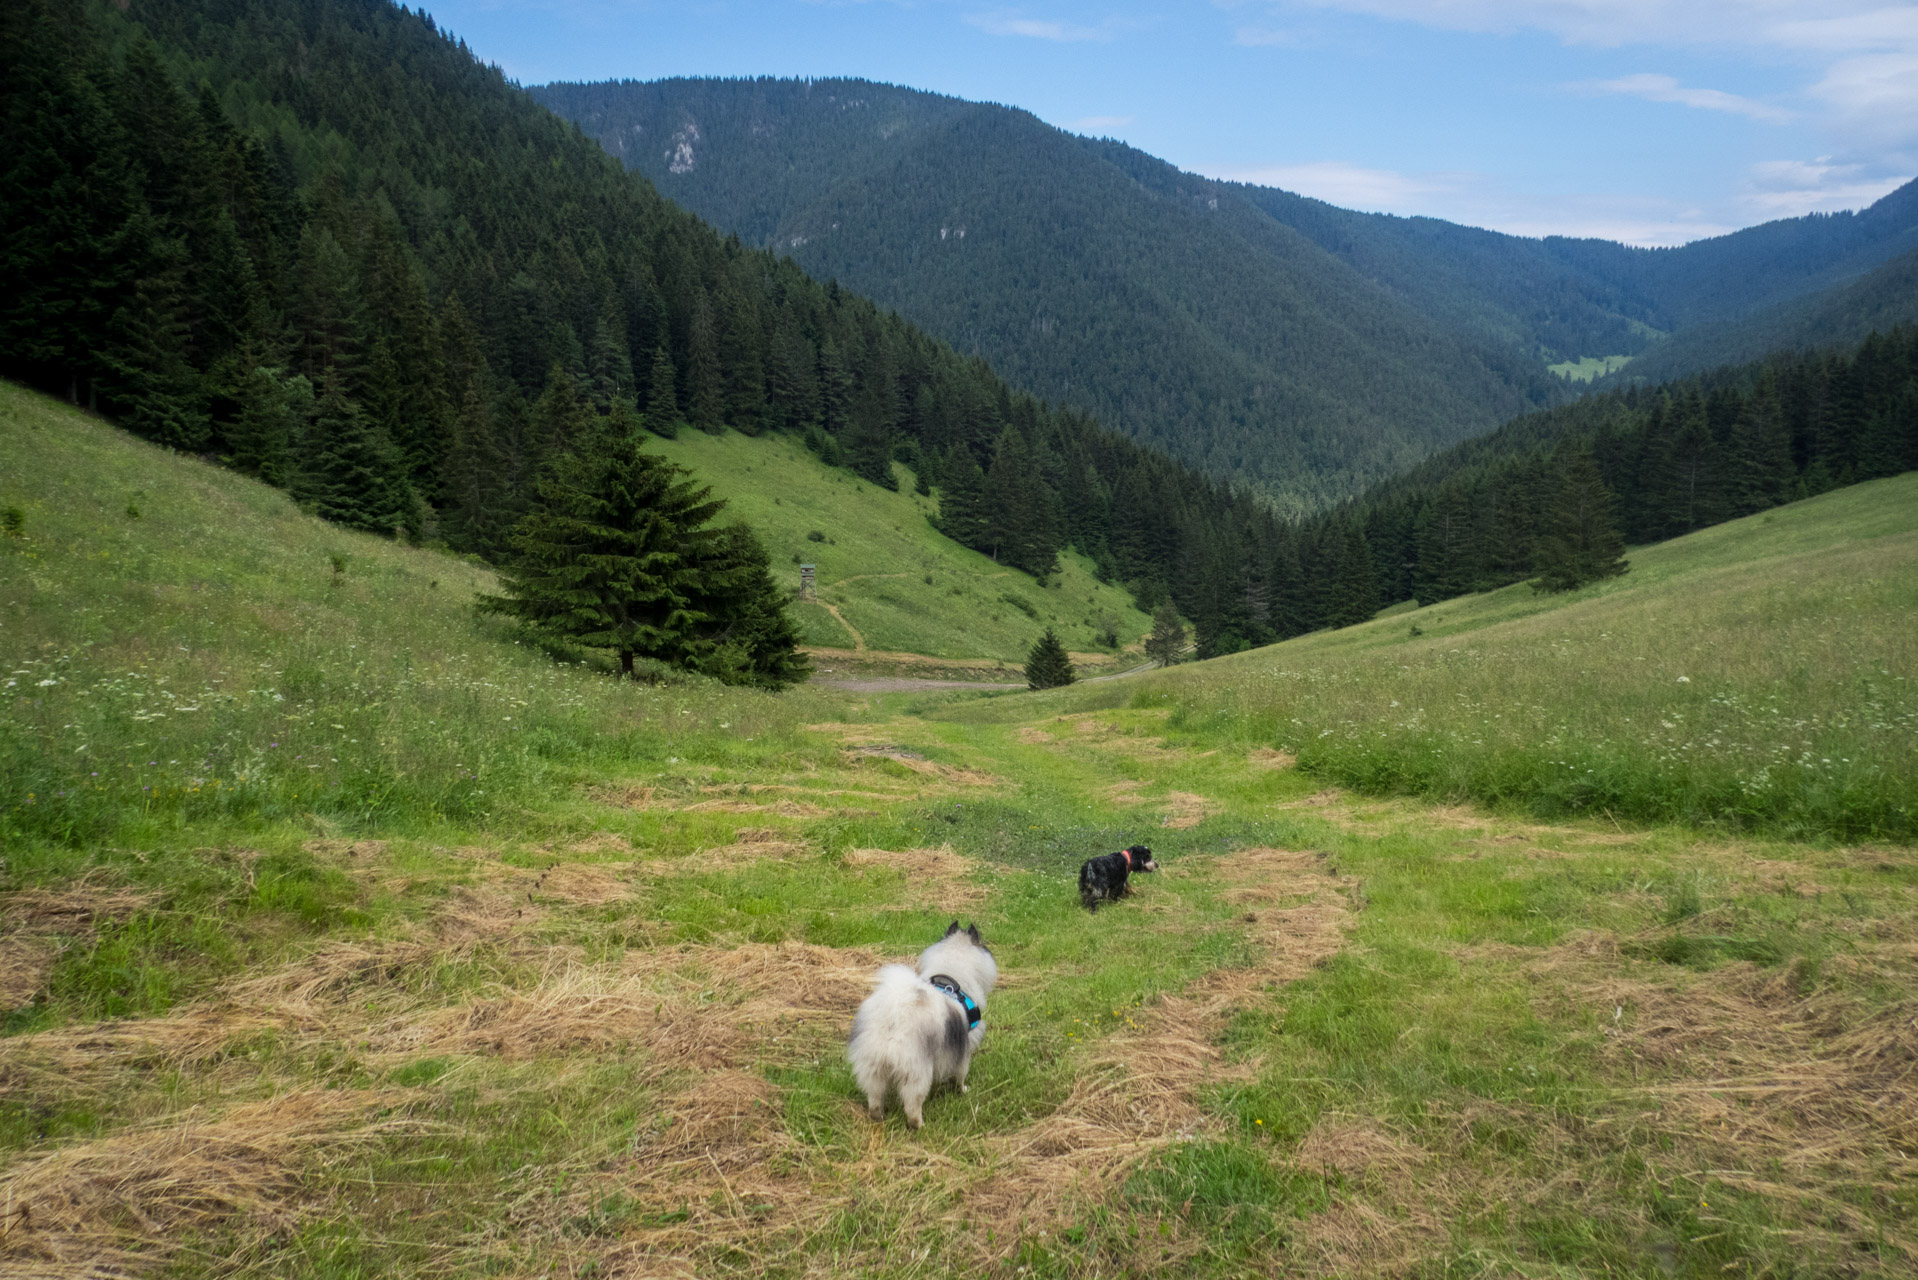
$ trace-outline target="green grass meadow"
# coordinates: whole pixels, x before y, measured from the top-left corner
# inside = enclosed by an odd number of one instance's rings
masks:
[[[1918,823],[1918,473],[1836,492],[1631,553],[1629,574],[1565,596],[1539,595],[1526,585],[1391,614],[1370,623],[1127,682],[1133,704],[1173,707],[1175,726],[1295,753],[1303,768],[1343,785],[1449,801],[1470,799],[1544,816],[1586,814],[1818,837],[1913,839]],[[1062,696],[1064,706],[1111,697],[1103,688]]]
[[[1625,355],[1585,356],[1577,359],[1548,365],[1548,371],[1561,378],[1573,382],[1590,382],[1615,372],[1631,362],[1633,357]]]
[[[916,494],[911,470],[895,463],[901,486],[895,493],[825,464],[792,439],[684,431],[673,441],[650,441],[648,447],[687,467],[729,501],[726,518],[743,519],[759,531],[772,556],[775,573],[797,586],[800,563],[815,563],[820,600],[834,605],[871,649],[952,658],[993,658],[1018,663],[1048,625],[1072,651],[1098,653],[1101,623],[1113,622],[1122,645],[1136,644],[1151,626],[1122,587],[1097,581],[1085,556],[1062,553],[1061,570],[1042,587],[1027,574],[1003,566],[936,533],[927,520],[938,511],[936,499]],[[853,649],[855,637],[823,607],[804,603],[795,607],[808,644]]]
[[[487,571],[444,555],[327,528],[260,484],[144,445],[44,398],[0,387],[0,506],[23,510],[25,537],[0,544],[0,1128],[0,1276],[920,1276],[1903,1277],[1917,1269],[1918,860],[1911,851],[1914,477],[1873,483],[1634,554],[1630,575],[1567,598],[1493,592],[1214,662],[1039,694],[742,692],[695,680],[616,684],[598,659],[548,651],[472,611]],[[876,964],[910,958],[955,918],[979,922],[1003,971],[967,1095],[936,1091],[923,1130],[869,1122],[842,1055],[845,1030]],[[835,573],[855,574],[918,503],[846,482]],[[1138,840],[1163,864],[1126,902],[1086,914],[1072,883],[1082,858]],[[703,466],[769,469],[784,443],[693,437],[680,455]],[[766,492],[821,491],[795,451]]]

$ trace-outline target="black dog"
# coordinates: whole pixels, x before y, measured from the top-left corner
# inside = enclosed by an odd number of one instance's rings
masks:
[[[1157,868],[1150,849],[1142,845],[1135,845],[1120,851],[1087,860],[1082,866],[1079,875],[1079,888],[1082,904],[1090,911],[1095,911],[1100,901],[1114,901],[1129,894],[1129,876],[1134,871],[1155,872]]]

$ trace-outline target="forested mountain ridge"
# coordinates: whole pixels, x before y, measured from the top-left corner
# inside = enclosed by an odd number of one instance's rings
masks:
[[[940,527],[961,543],[1042,578],[1067,544],[1151,602],[1172,582],[1236,573],[1240,530],[1271,518],[1252,500],[1073,414],[1016,393],[989,369],[845,289],[810,279],[790,260],[718,235],[516,88],[423,15],[377,0],[114,0],[25,0],[0,14],[0,115],[9,142],[0,194],[0,372],[90,404],[150,440],[224,461],[288,489],[310,510],[352,527],[429,539],[500,561],[549,464],[619,417],[667,436],[685,428],[792,433],[827,460],[891,488],[896,458],[945,486]]]
[[[1022,389],[1079,408],[1218,477],[1243,480],[1301,508],[1317,505],[1398,470],[1429,451],[1561,394],[1536,363],[1430,320],[1301,236],[1213,184],[1132,151],[1117,165],[1108,144],[1064,134],[1021,112],[856,81],[670,81],[659,85],[541,86],[534,96],[572,118],[675,199],[743,238],[790,254],[811,272],[847,282],[992,365]]]
[[[1918,249],[1914,249],[1832,287],[1767,306],[1733,320],[1714,321],[1684,329],[1661,341],[1621,370],[1597,383],[1599,388],[1651,383],[1711,368],[1748,364],[1777,352],[1844,349],[1857,346],[1871,334],[1918,321]]]
[[[790,253],[811,271],[851,283],[961,347],[984,355],[1021,388],[1077,406],[1214,474],[1246,480],[1297,509],[1353,492],[1424,454],[1565,394],[1544,369],[1559,360],[1656,352],[1665,334],[1747,318],[1788,340],[1803,327],[1767,315],[1852,282],[1918,243],[1918,185],[1908,185],[1861,212],[1782,220],[1676,249],[1639,249],[1601,240],[1529,239],[1428,219],[1357,213],[1285,191],[1200,178],[1120,143],[1068,135],[1016,110],[856,80],[760,79],[538,86],[531,90],[676,199],[744,239]],[[1893,298],[1877,326],[1918,319],[1918,302]],[[1723,347],[1674,347],[1677,360],[1715,358]],[[1833,342],[1863,339],[1856,325],[1823,326]],[[1661,378],[1700,367],[1665,361]]]
[[[1568,473],[1584,465],[1601,482],[1596,492],[1613,533],[1637,545],[1657,542],[1844,486],[1918,469],[1918,326],[1872,335],[1849,352],[1788,353],[1652,387],[1625,387],[1514,420],[1497,431],[1449,449],[1295,531],[1302,544],[1323,543],[1360,530],[1372,565],[1379,605],[1415,598],[1422,605],[1531,578],[1540,571],[1540,541],[1554,517]]]

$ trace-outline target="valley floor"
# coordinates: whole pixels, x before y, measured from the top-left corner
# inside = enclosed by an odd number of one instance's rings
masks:
[[[798,748],[764,760],[677,756],[589,782],[516,839],[477,829],[313,837],[303,851],[356,905],[259,965],[219,972],[167,1011],[102,1020],[20,1019],[0,1044],[5,1200],[0,1275],[127,1268],[172,1274],[823,1275],[1902,1275],[1916,1267],[1918,859],[1908,847],[1812,846],[1588,822],[1548,824],[1325,789],[1276,750],[1231,748],[1169,727],[1165,710],[1123,707],[1123,680],[1044,701],[952,695],[823,695]],[[924,1131],[868,1122],[843,1059],[843,1035],[878,963],[908,959],[952,918],[978,921],[1004,973],[968,1096],[935,1092]],[[5,895],[4,975],[17,997],[83,951],[108,968],[117,942],[169,912],[164,897],[104,871]],[[1132,841],[1151,843],[1164,866],[1129,901],[1089,916],[1072,883],[1081,858]],[[224,846],[194,856],[251,870],[257,851]]]

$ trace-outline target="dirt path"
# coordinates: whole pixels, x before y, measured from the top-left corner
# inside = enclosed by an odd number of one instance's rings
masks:
[[[853,653],[863,656],[869,652],[863,635],[846,620],[835,605],[821,600],[819,604],[834,617],[853,639],[855,647]]]

